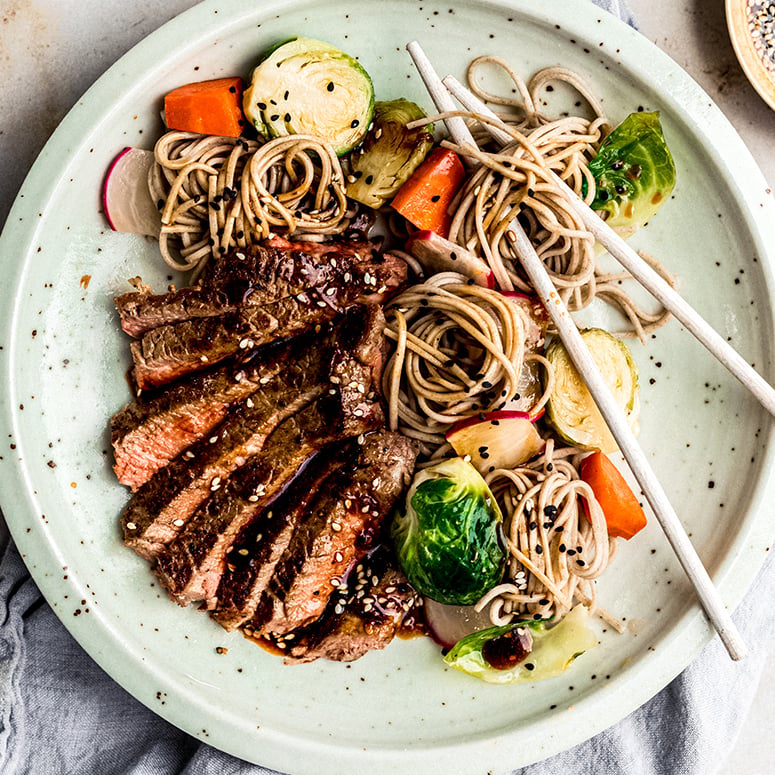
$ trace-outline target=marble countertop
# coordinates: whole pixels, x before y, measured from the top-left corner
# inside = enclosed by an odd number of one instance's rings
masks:
[[[86,89],[128,49],[167,20],[195,4],[196,0],[49,0],[0,0],[0,149],[0,223],[4,222],[23,179],[54,128]],[[697,81],[724,112],[744,140],[771,185],[775,185],[775,114],[751,87],[737,62],[727,34],[723,2],[696,0],[628,0],[640,24],[641,32],[667,53]],[[728,762],[720,771],[724,775],[743,770],[754,773],[773,771],[775,756],[770,709],[775,699],[775,653],[764,669],[757,701],[743,733],[730,752]],[[0,519],[0,538],[4,529]]]

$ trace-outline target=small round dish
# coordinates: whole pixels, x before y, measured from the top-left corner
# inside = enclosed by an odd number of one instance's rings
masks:
[[[726,0],[726,16],[729,33],[736,55],[747,78],[759,94],[771,108],[775,109],[775,4],[768,0]]]

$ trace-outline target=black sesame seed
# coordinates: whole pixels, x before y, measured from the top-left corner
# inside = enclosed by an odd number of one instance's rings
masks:
[[[265,111],[267,107],[266,103],[260,102],[258,102],[257,105],[258,108],[263,111],[264,109]]]
[[[235,86],[231,86],[230,88],[229,86],[229,92],[233,94],[237,91]]]
[[[600,190],[598,193],[598,198],[602,201],[606,201],[608,198],[608,192],[604,190]]]
[[[616,185],[615,188],[616,192],[621,195],[626,193],[626,189],[624,186],[620,185]]]
[[[541,545],[537,545],[535,550],[537,554],[542,554],[543,552],[543,548]]]
[[[529,523],[529,529],[531,530],[535,530],[537,527],[537,522],[533,521]]]
[[[534,670],[535,666],[533,663],[525,663],[524,667],[528,670],[530,671]],[[539,617],[540,619],[540,615],[536,615]]]
[[[450,257],[453,261],[457,260],[457,256],[455,251],[451,251],[450,253]]]
[[[431,201],[435,203],[439,201],[440,201],[440,195],[435,195],[431,197]]]
[[[359,122],[360,123],[358,119],[354,119],[350,124],[351,128],[355,128],[359,126]]]
[[[290,113],[286,113],[284,117],[284,119],[286,122],[290,122],[291,121],[291,117]]]
[[[334,89],[335,87],[333,82],[329,82],[327,85],[327,90],[330,92],[334,91]]]
[[[559,545],[559,550],[561,553],[566,551],[566,546],[564,543]]]
[[[567,555],[570,556],[575,556],[577,552],[574,550],[572,549],[567,551]]]
[[[585,566],[585,561],[580,559],[578,560],[576,560],[577,565],[582,567]]]
[[[289,96],[289,92],[287,89],[284,94],[284,100],[286,100],[287,101]]]
[[[273,122],[279,120],[279,114],[273,114],[270,116],[270,120]]]
[[[371,185],[373,182],[373,175],[369,174],[371,175],[367,175],[364,181],[367,185]]]

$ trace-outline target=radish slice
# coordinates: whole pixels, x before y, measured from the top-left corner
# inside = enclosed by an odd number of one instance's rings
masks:
[[[466,418],[455,424],[446,434],[446,438],[458,455],[462,457],[469,456],[473,465],[483,474],[495,469],[513,469],[526,462],[543,450],[545,443],[536,429],[529,415],[525,412],[501,410]]]
[[[550,316],[538,298],[513,291],[501,291],[502,295],[510,299],[524,310],[528,319],[528,324],[526,332],[526,349],[531,350],[537,350],[543,346],[546,334],[550,321]]]
[[[460,273],[472,279],[478,285],[492,289],[495,285],[494,275],[487,264],[471,252],[448,240],[432,231],[423,230],[416,233],[408,239],[405,247],[422,265],[425,269],[432,273],[452,271]]]
[[[430,634],[436,642],[444,648],[451,649],[460,639],[474,632],[489,628],[492,624],[487,610],[478,613],[473,606],[462,606],[446,605],[432,600],[426,597],[424,601],[424,612],[426,624]]]
[[[161,219],[159,211],[151,196],[148,186],[148,174],[154,162],[154,152],[135,148],[125,148],[111,163],[104,181],[102,196],[104,213],[113,231],[145,235],[158,238],[161,230]]]

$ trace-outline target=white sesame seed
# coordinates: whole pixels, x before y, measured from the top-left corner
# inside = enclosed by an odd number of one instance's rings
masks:
[[[177,527],[181,527],[185,524],[183,519],[177,519],[173,521],[173,525]]]
[[[341,583],[341,581],[337,578],[333,578],[329,581],[333,587],[339,587]]]
[[[243,548],[238,551],[238,553],[242,556],[247,556],[249,553],[247,549]]]
[[[125,527],[129,530],[134,530],[138,529],[136,524],[132,522],[128,522]]]
[[[270,377],[265,377],[267,376],[263,377],[259,380],[259,384],[264,385],[270,382]]]
[[[336,562],[342,562],[343,558],[343,556],[341,552],[336,552],[335,554],[335,558]]]
[[[190,460],[194,458],[195,457],[194,453],[189,450],[189,451],[186,452],[184,456],[185,458]]]
[[[217,442],[219,438],[217,435],[209,438],[209,443],[213,444]]]

